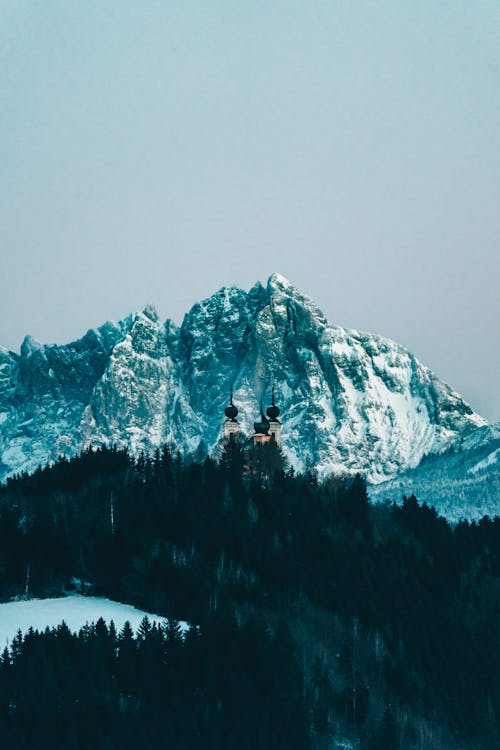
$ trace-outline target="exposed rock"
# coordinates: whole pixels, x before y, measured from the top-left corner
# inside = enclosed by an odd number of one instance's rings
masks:
[[[18,355],[0,348],[0,478],[38,466],[64,453],[72,455],[88,444],[116,443],[138,453],[173,440],[181,450],[213,449],[221,437],[221,425],[231,385],[244,431],[250,432],[261,396],[267,401],[273,383],[283,419],[283,444],[291,463],[299,469],[310,463],[321,472],[360,473],[377,483],[418,464],[423,455],[444,450],[487,422],[472,411],[462,398],[401,346],[387,339],[330,324],[318,308],[285,279],[275,273],[264,287],[258,283],[248,293],[230,286],[191,308],[179,330],[170,320],[163,324],[152,306],[117,323],[109,323],[66,346],[42,345],[27,336]]]

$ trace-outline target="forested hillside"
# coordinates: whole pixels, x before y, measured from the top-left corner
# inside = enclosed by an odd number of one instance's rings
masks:
[[[33,725],[43,738],[49,715],[65,716],[58,744],[74,748],[157,747],[159,742],[179,748],[332,748],[332,738],[349,738],[366,750],[459,749],[493,750],[500,744],[500,706],[498,625],[500,612],[500,519],[451,525],[411,497],[400,506],[370,505],[362,479],[317,481],[313,472],[301,477],[286,470],[276,449],[265,450],[249,475],[238,446],[229,446],[220,462],[184,460],[168,447],[151,459],[132,460],[124,451],[102,449],[13,480],[0,488],[0,597],[53,595],[68,589],[75,577],[88,592],[106,595],[196,625],[183,643],[171,630],[145,628],[136,641],[128,631],[118,635],[102,623],[74,637],[64,630],[17,640],[1,664],[0,723],[15,747],[33,747]],[[106,729],[97,740],[83,706]]]

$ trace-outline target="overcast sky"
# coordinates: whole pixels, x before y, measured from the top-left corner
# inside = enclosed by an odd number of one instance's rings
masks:
[[[498,0],[333,0],[317,1],[191,0],[0,0],[0,343],[17,351],[26,332],[45,342],[67,342],[108,319],[117,319],[152,302],[162,315],[179,321],[191,305],[228,283],[248,288],[277,270],[314,299],[332,322],[384,334],[407,346],[489,419],[500,419],[499,274],[500,200],[500,6]]]

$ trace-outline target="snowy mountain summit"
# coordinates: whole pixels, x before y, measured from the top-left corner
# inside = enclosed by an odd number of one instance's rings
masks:
[[[243,428],[249,433],[262,397],[266,405],[273,383],[283,419],[283,448],[296,469],[312,464],[322,473],[361,473],[373,482],[380,482],[418,464],[424,454],[442,451],[486,423],[466,402],[403,347],[380,336],[347,329],[329,323],[313,302],[279,274],[273,274],[265,287],[258,283],[248,292],[229,286],[192,307],[179,329],[170,319],[162,323],[153,307],[90,331],[81,340],[65,345],[43,345],[27,336],[18,354],[0,348],[0,478],[47,463],[62,453],[70,456],[89,444],[118,444],[134,451],[150,450],[171,440],[183,450],[213,449],[221,439],[221,427],[231,385]]]

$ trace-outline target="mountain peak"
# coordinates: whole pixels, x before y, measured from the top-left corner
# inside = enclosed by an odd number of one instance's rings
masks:
[[[22,343],[21,348],[21,355],[26,357],[30,355],[34,352],[43,350],[43,345],[36,339],[30,335],[26,335]]]
[[[274,310],[276,313],[279,309],[283,315],[287,316],[286,310],[288,301],[291,301],[304,310],[308,310],[308,315],[312,316],[316,321],[310,325],[320,324],[322,327],[328,323],[327,319],[321,310],[310,297],[303,293],[285,277],[278,273],[274,273],[269,278],[267,284],[267,292]]]
[[[443,450],[484,423],[459,396],[422,365],[405,349],[386,339],[330,325],[312,301],[280,273],[272,273],[265,287],[258,283],[247,292],[229,285],[191,308],[180,327],[161,324],[153,305],[115,324],[106,324],[74,344],[44,347],[29,336],[24,340],[20,360],[9,359],[0,379],[0,412],[6,415],[0,426],[0,478],[53,459],[63,450],[69,456],[88,444],[114,443],[135,451],[151,450],[165,442],[175,441],[181,451],[195,451],[201,442],[211,451],[217,449],[228,392],[233,385],[244,433],[250,432],[263,389],[274,383],[283,419],[283,446],[292,465],[299,470],[309,463],[321,473],[358,473],[379,482],[417,464],[424,454]]]
[[[155,306],[151,304],[147,304],[143,309],[142,314],[149,319],[154,322],[159,322],[160,319],[157,311]]]
[[[267,287],[271,292],[276,291],[280,291],[288,293],[292,292],[293,293],[298,294],[298,289],[284,276],[278,273],[274,273],[269,276],[267,283]]]

